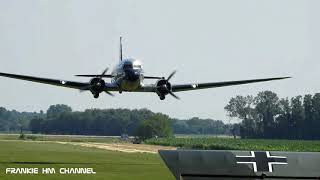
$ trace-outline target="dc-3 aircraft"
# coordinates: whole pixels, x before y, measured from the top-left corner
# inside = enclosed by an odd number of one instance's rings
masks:
[[[291,77],[283,77],[260,79],[256,79],[236,81],[219,82],[199,83],[176,84],[172,84],[169,82],[176,72],[175,70],[167,77],[145,76],[143,71],[141,62],[138,60],[133,58],[129,58],[123,59],[122,52],[122,39],[120,36],[120,46],[119,63],[114,69],[111,74],[107,74],[108,68],[105,69],[101,74],[91,75],[75,75],[82,77],[91,77],[91,80],[88,82],[79,82],[46,78],[22,75],[4,73],[0,73],[0,76],[35,82],[70,88],[79,89],[81,92],[86,91],[90,91],[93,95],[94,98],[98,98],[100,93],[104,92],[112,96],[113,96],[112,91],[116,91],[120,93],[125,92],[152,92],[157,94],[161,100],[164,100],[167,94],[171,94],[174,98],[179,99],[175,92],[195,90],[201,89],[212,88],[236,85],[269,81],[289,78]],[[143,83],[143,79],[153,79],[157,80],[155,84],[148,85]],[[105,82],[104,78],[112,78],[110,83]]]

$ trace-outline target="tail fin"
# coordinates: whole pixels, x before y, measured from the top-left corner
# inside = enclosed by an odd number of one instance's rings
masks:
[[[119,61],[122,61],[123,58],[122,53],[122,38],[120,35],[120,41],[119,54]]]

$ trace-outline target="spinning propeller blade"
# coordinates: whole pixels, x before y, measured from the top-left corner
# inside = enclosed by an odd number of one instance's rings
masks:
[[[100,76],[100,79],[102,79],[108,70],[108,66],[102,73]]]
[[[177,71],[176,70],[174,71],[168,76],[167,81],[168,81],[174,76]]]
[[[170,79],[175,75],[177,71],[175,69],[168,77],[166,80],[168,83]],[[176,99],[180,100],[180,98],[172,92],[171,88],[169,91],[170,96],[171,95],[172,96]]]
[[[181,99],[171,91],[168,93],[175,98],[179,100]]]

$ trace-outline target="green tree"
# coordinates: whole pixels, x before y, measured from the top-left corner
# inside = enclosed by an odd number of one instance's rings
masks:
[[[277,126],[275,127],[279,128],[277,130],[277,136],[280,138],[290,138],[291,136],[291,131],[294,126],[294,124],[292,120],[291,107],[290,102],[288,98],[284,98],[279,101],[280,114],[276,119]]]
[[[301,126],[303,133],[303,139],[312,139],[315,137],[313,137],[315,133],[315,128],[314,128],[316,125],[314,117],[314,109],[312,99],[312,95],[310,94],[306,94],[303,99],[304,117],[305,118],[302,128]],[[305,133],[308,132],[310,133]]]
[[[274,128],[275,126],[275,118],[280,112],[279,103],[279,99],[276,93],[269,91],[266,91],[258,93],[257,97],[255,98],[256,110],[258,117],[258,124],[262,124],[262,137],[267,138],[272,138],[275,134]]]
[[[304,118],[304,110],[302,100],[302,96],[297,96],[292,98],[291,99],[292,111],[292,115],[293,125],[294,123],[293,129],[292,129],[294,133],[293,134],[295,139],[303,139],[304,133],[307,133],[303,130],[305,125]]]
[[[40,118],[35,118],[31,120],[29,124],[29,128],[32,132],[33,133],[39,133],[43,132],[43,128],[42,130],[43,127],[44,119]]]
[[[172,133],[171,121],[168,116],[160,114],[156,114],[148,119],[143,120],[138,127],[136,135],[140,137],[140,139],[144,140],[149,138],[158,137],[169,137],[173,134]]]
[[[229,117],[235,117],[243,120],[239,127],[241,136],[243,138],[249,138],[256,137],[257,133],[260,130],[256,129],[258,128],[256,121],[257,117],[256,111],[254,105],[254,100],[253,96],[237,96],[234,98],[232,98],[224,109],[227,111]]]
[[[255,115],[254,109],[253,106],[254,100],[253,96],[245,96],[247,97],[241,96],[236,96],[235,98],[231,98],[231,99],[224,109],[228,112],[228,116],[231,117],[237,117],[241,119],[253,119]]]
[[[312,101],[313,106],[314,114],[313,112],[314,123],[313,130],[314,134],[314,138],[319,139],[320,139],[320,130],[319,132],[320,126],[320,93],[317,93],[313,96]]]
[[[256,138],[260,136],[258,130],[260,128],[258,128],[256,123],[255,120],[251,119],[245,119],[241,122],[240,129],[240,133],[242,138]]]
[[[47,113],[47,117],[48,119],[53,118],[59,117],[62,113],[68,112],[72,112],[72,108],[66,105],[62,104],[58,104],[56,105],[52,105],[48,108]]]

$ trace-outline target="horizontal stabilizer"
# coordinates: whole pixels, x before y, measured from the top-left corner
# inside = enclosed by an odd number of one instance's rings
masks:
[[[76,75],[74,76],[83,77],[101,77],[101,76],[102,75],[96,74],[97,75],[90,74],[92,75]],[[144,76],[144,79],[163,79],[163,77],[148,76]],[[103,75],[102,77],[105,78],[112,78],[115,76],[108,74],[107,75]]]
[[[100,75],[96,74],[98,75],[76,75],[74,76],[83,77],[99,77],[108,78],[112,78],[115,76],[111,75]]]
[[[209,180],[222,179],[226,180],[237,179],[319,179],[320,175],[320,153],[312,152],[295,152],[249,151],[229,151],[207,150],[160,150],[159,153],[161,157],[170,170],[177,179],[190,180]]]
[[[144,79],[164,79],[164,77],[160,77],[148,76],[144,76]]]

